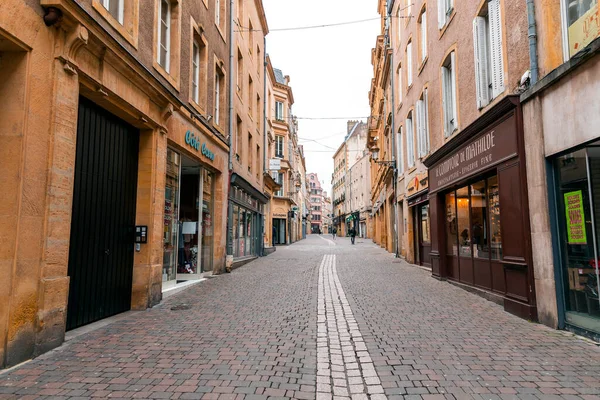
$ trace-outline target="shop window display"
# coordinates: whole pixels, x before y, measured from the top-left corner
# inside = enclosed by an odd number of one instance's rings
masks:
[[[486,184],[485,181],[480,181],[470,186],[471,219],[473,252],[473,256],[476,258],[481,258],[485,259],[489,258],[488,223],[488,218],[486,192],[485,188]]]
[[[456,207],[456,196],[454,192],[446,194],[446,231],[447,251],[447,255],[454,256],[458,255],[458,241],[457,230]]]
[[[457,190],[456,196],[457,200],[457,220],[459,236],[458,238],[459,244],[459,256],[470,257],[472,252],[471,249],[471,235],[469,219],[469,187],[464,187]]]
[[[166,178],[165,193],[164,216],[163,245],[163,274],[162,278],[163,282],[172,281],[176,280],[176,270],[178,251],[178,243],[179,228],[178,219],[179,211],[178,207],[179,195],[180,155],[168,148],[167,155]]]
[[[554,159],[554,168],[557,185],[558,220],[559,224],[562,264],[566,309],[566,318],[568,323],[600,333],[600,300],[598,294],[600,290],[598,263],[599,256],[598,245],[600,218],[600,147],[590,146],[584,149]]]

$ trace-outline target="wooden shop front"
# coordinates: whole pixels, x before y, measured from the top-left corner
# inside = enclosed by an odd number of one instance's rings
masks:
[[[429,169],[429,195],[431,218],[431,249],[432,275],[439,279],[447,279],[478,289],[488,297],[503,303],[506,311],[531,320],[537,320],[528,208],[521,109],[517,97],[511,96],[503,100],[439,149],[425,163]]]

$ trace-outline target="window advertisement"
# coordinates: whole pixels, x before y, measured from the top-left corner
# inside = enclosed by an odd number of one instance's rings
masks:
[[[590,147],[558,157],[554,161],[558,209],[557,215],[559,231],[561,264],[567,323],[591,331],[600,332],[600,302],[599,298],[598,243],[600,220],[600,147]]]
[[[569,51],[569,57],[580,51],[600,35],[600,15],[599,11],[598,0],[563,0],[566,4],[567,12],[567,28]]]

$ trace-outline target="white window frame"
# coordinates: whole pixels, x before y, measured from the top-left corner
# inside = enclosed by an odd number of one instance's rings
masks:
[[[214,102],[215,106],[214,113],[214,120],[215,124],[220,125],[220,98],[221,92],[220,88],[221,80],[221,76],[218,71],[215,74],[215,97]]]
[[[403,100],[403,96],[402,77],[402,66],[400,65],[399,64],[397,72],[398,88],[398,104],[399,106],[402,102]]]
[[[168,74],[170,71],[170,53],[171,31],[171,21],[172,5],[169,0],[160,0],[158,3],[158,14],[159,18],[158,22],[157,59],[157,63],[163,67]],[[162,12],[162,8],[163,2],[168,5],[166,19],[163,18]],[[165,51],[165,65],[161,65],[161,57],[162,47]],[[165,39],[166,37],[166,43],[162,43],[162,32],[163,24],[166,30]]]
[[[398,48],[401,44],[401,40],[402,36],[401,34],[402,32],[401,21],[403,20],[401,11],[401,7],[400,5],[397,11],[397,25],[396,23],[397,29],[397,40],[398,42],[397,44]]]
[[[407,45],[406,50],[407,59],[406,57],[407,78],[407,88],[411,87],[413,83],[412,70],[412,39]]]
[[[441,30],[448,22],[451,15],[454,9],[454,0],[438,0],[438,28]]]
[[[489,49],[488,45],[489,35],[487,18],[478,15],[473,22],[474,52],[475,72],[477,103],[478,109],[481,109],[489,104],[491,97],[491,83],[489,73]]]
[[[442,83],[442,96],[443,104],[444,126],[444,137],[446,138],[450,136],[458,129],[457,110],[456,78],[456,70],[455,51],[452,51],[448,57],[450,62],[441,67]]]
[[[279,197],[283,197],[285,192],[284,188],[285,184],[285,174],[282,172],[277,172],[277,183],[279,183],[281,187],[275,194],[275,195]]]
[[[198,41],[194,39],[193,42],[192,67],[192,97],[194,102],[198,105],[199,99],[199,89],[200,67],[200,47]]]
[[[421,29],[420,34],[421,56],[421,63],[423,63],[427,57],[427,12],[424,8],[422,13],[420,17],[421,21],[420,26]]]
[[[102,2],[103,7],[108,11],[111,16],[116,17],[111,13],[110,12],[110,6],[112,2],[114,2],[118,3],[118,15],[116,16],[117,21],[122,25],[124,24],[124,0],[101,0]]]
[[[504,83],[504,70],[502,29],[501,8],[500,0],[490,0],[488,4],[489,18],[490,51],[492,92],[492,98],[495,98],[504,92],[505,88]]]
[[[402,126],[400,126],[398,131],[396,135],[397,139],[397,149],[396,166],[398,173],[398,174],[402,174],[404,171],[403,159],[404,159],[403,155],[402,130]]]
[[[414,143],[414,136],[413,111],[411,111],[407,117],[405,123],[407,139],[407,163],[409,168],[413,168],[415,164]]]
[[[285,156],[284,148],[285,146],[285,140],[284,136],[278,135],[276,135],[275,138],[276,145],[275,150],[275,157],[283,159]]]
[[[418,154],[419,158],[423,158],[428,154],[430,149],[429,140],[429,132],[428,109],[428,101],[427,88],[425,88],[421,97],[416,103],[417,125]]]
[[[275,114],[276,120],[281,121],[285,120],[284,119],[283,110],[283,102],[277,101],[275,103]]]
[[[221,0],[215,0],[215,21],[216,25],[220,27],[221,23],[220,19],[221,17]]]

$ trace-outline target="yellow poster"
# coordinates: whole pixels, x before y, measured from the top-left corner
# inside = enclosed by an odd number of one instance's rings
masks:
[[[569,54],[571,56],[580,51],[600,35],[600,16],[598,4],[595,4],[581,17],[569,26],[568,32],[569,40]]]

